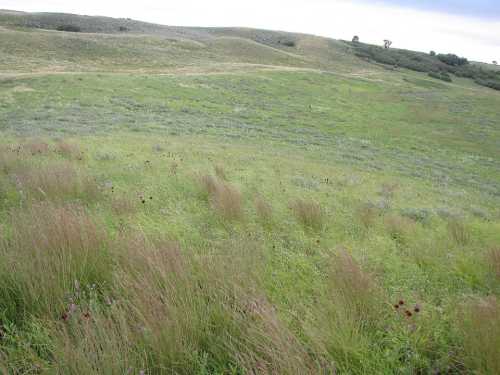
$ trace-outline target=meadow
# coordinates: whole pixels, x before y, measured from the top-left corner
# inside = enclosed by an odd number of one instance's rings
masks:
[[[500,362],[500,93],[461,77],[445,83],[406,69],[388,69],[357,58],[346,43],[299,35],[240,29],[171,29],[125,22],[137,35],[113,35],[124,21],[94,18],[78,24],[85,32],[69,33],[33,28],[33,24],[54,30],[59,19],[82,21],[64,16],[36,18],[0,12],[0,188],[0,373],[18,374],[499,374]]]

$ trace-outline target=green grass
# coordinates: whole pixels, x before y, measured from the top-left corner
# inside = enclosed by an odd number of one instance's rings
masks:
[[[357,59],[344,43],[301,35],[242,29],[193,29],[186,40],[160,33],[173,30],[128,22],[138,35],[114,35],[120,20],[84,19],[88,33],[67,33],[19,27],[17,17],[0,16],[0,47],[5,51],[0,80],[0,372],[10,374],[42,373],[87,374],[323,374],[498,373],[500,234],[500,94],[458,77],[451,83],[434,80],[424,73],[386,70]],[[48,28],[72,18],[57,15],[44,18]],[[295,48],[280,43],[293,39]]]

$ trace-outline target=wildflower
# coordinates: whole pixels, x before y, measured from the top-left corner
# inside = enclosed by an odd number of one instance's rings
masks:
[[[400,306],[403,306],[405,304],[404,300],[400,300],[399,303]]]
[[[418,305],[415,305],[414,310],[415,313],[419,313],[421,310],[421,309],[420,305],[416,304]]]
[[[399,304],[395,304],[394,307],[395,309],[399,309],[400,305]]]
[[[412,315],[413,315],[411,311],[407,310],[406,309],[405,314],[408,318],[412,317]]]
[[[65,321],[67,321],[69,319],[69,315],[65,312],[61,315],[61,319]]]

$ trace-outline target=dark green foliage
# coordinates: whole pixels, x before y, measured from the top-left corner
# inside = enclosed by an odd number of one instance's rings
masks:
[[[432,50],[430,54],[400,49],[387,49],[377,46],[360,43],[350,43],[354,48],[355,55],[367,61],[404,68],[419,72],[426,72],[431,77],[448,82],[452,81],[450,74],[460,77],[473,79],[477,84],[497,90],[499,90],[500,84],[500,73],[493,70],[485,69],[469,63],[467,59],[453,54],[443,54],[435,55]]]
[[[279,43],[280,44],[284,45],[288,47],[295,47],[296,44],[295,41],[291,40],[280,40]]]
[[[440,54],[436,56],[439,60],[448,65],[455,66],[461,66],[466,65],[469,63],[467,59],[462,57],[460,57],[454,54]]]
[[[439,79],[448,82],[452,82],[452,80],[449,74],[445,72],[429,72],[428,75],[433,78]]]
[[[67,24],[69,25],[61,25],[56,28],[58,31],[75,32],[81,32],[81,28],[79,26],[73,25]]]
[[[430,56],[436,56],[436,52],[434,51],[430,51]]]

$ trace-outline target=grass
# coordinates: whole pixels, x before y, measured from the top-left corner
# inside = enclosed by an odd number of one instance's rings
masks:
[[[244,29],[180,29],[159,27],[126,21],[50,15],[20,18],[52,30],[24,27],[11,15],[0,17],[2,69],[0,79],[0,372],[8,374],[44,373],[85,374],[108,373],[164,374],[399,374],[403,373],[498,374],[498,325],[500,217],[498,151],[500,129],[498,93],[457,77],[450,83],[429,79],[425,74],[402,70],[390,71],[357,59],[347,44],[309,36]],[[82,33],[53,32],[60,21],[81,22]]]

